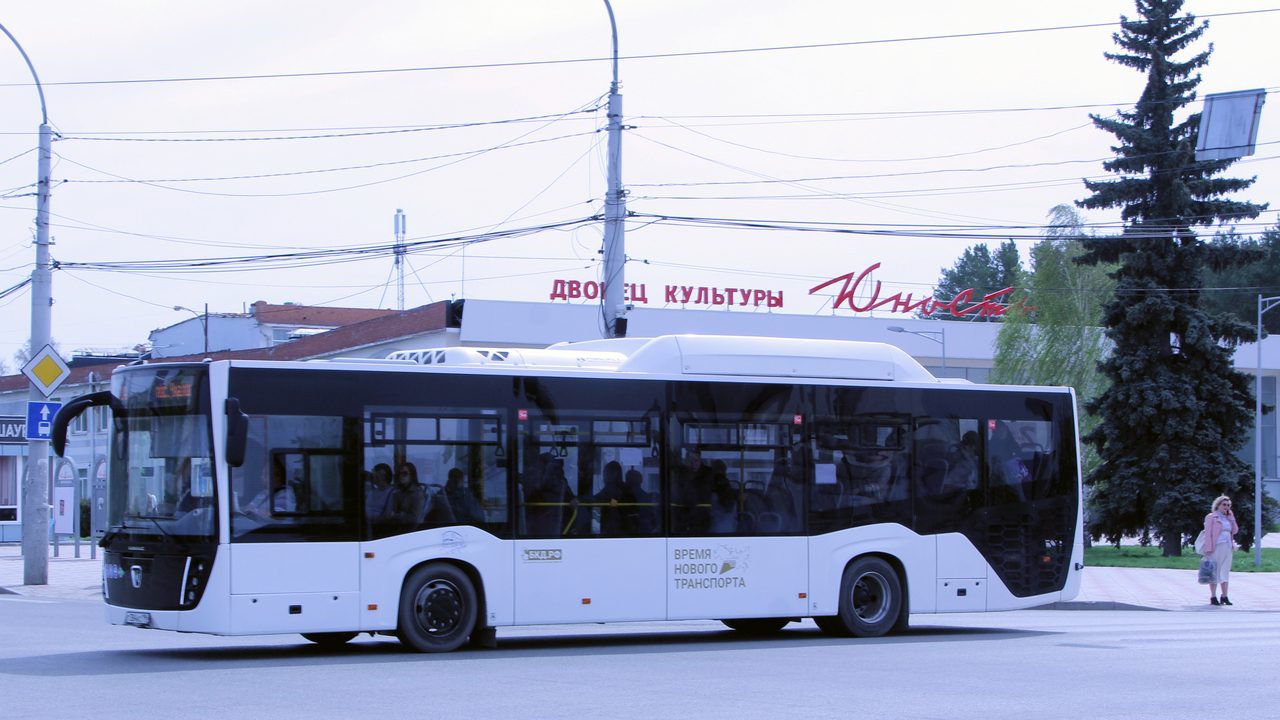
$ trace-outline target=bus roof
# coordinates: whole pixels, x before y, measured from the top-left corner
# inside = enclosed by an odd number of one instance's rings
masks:
[[[841,340],[683,334],[644,338],[621,338],[557,344],[544,349],[452,347],[395,351],[386,360],[423,365],[463,367],[513,367],[587,370],[605,373],[830,378],[908,382],[939,382],[925,368],[899,348],[883,343]],[[366,360],[349,359],[342,362],[370,362]]]

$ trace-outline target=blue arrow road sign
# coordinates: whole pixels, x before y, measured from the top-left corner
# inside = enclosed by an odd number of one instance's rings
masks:
[[[29,401],[27,405],[26,426],[26,435],[29,440],[51,440],[51,430],[54,417],[62,406],[62,402],[43,402]]]

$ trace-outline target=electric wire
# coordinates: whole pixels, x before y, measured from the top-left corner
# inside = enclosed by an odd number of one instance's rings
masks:
[[[448,71],[524,67],[605,62],[613,62],[614,58],[610,56],[544,60],[353,70],[208,76],[61,81],[46,81],[41,83],[46,87],[152,84],[170,83],[286,79]],[[631,61],[781,52],[962,39],[975,39],[1016,35],[1115,27],[1122,25],[1118,20],[1042,27],[914,36],[893,38],[693,51],[622,55],[616,59]],[[1278,12],[1280,8],[1263,9],[1196,15],[1197,20]],[[30,82],[0,83],[0,87],[28,87]]]

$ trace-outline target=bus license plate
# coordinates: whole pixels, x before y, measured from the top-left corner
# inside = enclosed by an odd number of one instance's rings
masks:
[[[151,623],[151,617],[150,613],[144,612],[128,612],[125,616],[125,624],[138,627],[148,627]]]

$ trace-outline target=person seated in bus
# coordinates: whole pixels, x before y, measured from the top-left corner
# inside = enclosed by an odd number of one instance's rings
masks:
[[[530,536],[557,537],[567,534],[576,520],[578,502],[568,483],[562,459],[551,457],[549,453],[542,453],[525,489],[525,503],[528,510],[525,518]]]
[[[405,461],[399,464],[395,473],[395,480],[390,493],[388,512],[386,516],[387,523],[397,531],[402,532],[414,530],[422,523],[425,515],[427,502],[425,488],[419,483],[417,468],[413,463]]]
[[[654,535],[658,528],[656,496],[643,489],[643,474],[634,467],[625,472],[624,487],[624,504],[623,523],[625,535],[634,536],[647,536]]]
[[[264,487],[250,502],[245,510],[246,514],[267,520],[275,515],[295,513],[297,509],[297,500],[293,489],[288,485],[284,465],[277,458],[273,458],[266,463],[265,468],[269,477]]]
[[[1030,478],[1029,470],[1022,460],[1020,445],[1005,421],[997,421],[989,430],[987,442],[987,461],[992,483],[992,489],[997,501],[1011,499],[1017,502],[1024,501],[1024,485]]]
[[[452,508],[452,504],[445,493],[442,486],[434,484],[427,484],[423,486],[426,500],[426,508],[423,515],[422,528],[440,527],[457,524],[456,516]]]
[[[392,489],[392,469],[387,463],[378,463],[367,475],[364,486],[364,507],[367,520],[372,524],[382,523],[388,519]]]
[[[731,534],[737,532],[739,527],[739,514],[738,493],[727,476],[727,465],[721,460],[715,460],[712,465],[712,486],[708,531],[712,534]]]
[[[784,532],[798,532],[803,526],[804,489],[802,484],[793,475],[785,461],[780,461],[775,463],[765,494],[771,511],[779,518],[779,531]]]
[[[673,488],[673,522],[678,532],[689,535],[701,535],[708,531],[710,524],[710,511],[712,491],[712,470],[703,462],[700,452],[696,449],[689,449],[685,456],[683,466],[678,477],[676,488]]]
[[[473,492],[465,486],[464,480],[465,475],[462,469],[455,467],[448,470],[444,491],[444,495],[452,509],[456,522],[460,524],[480,525],[484,523],[484,515],[482,505]]]
[[[948,455],[948,462],[949,468],[947,477],[943,487],[944,491],[966,492],[978,489],[978,479],[977,450],[978,434],[971,430],[964,433],[961,442],[952,447]]]
[[[845,504],[868,504],[878,502],[884,498],[893,475],[893,460],[888,452],[872,449],[864,449],[844,454],[843,462],[836,470],[845,472],[848,480]]]
[[[606,536],[619,536],[624,534],[622,503],[624,499],[625,490],[621,465],[616,461],[610,461],[603,467],[602,486],[599,491],[585,500],[591,506],[591,514],[597,518],[599,523],[599,534]]]

